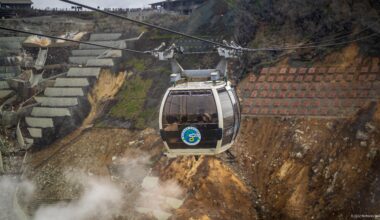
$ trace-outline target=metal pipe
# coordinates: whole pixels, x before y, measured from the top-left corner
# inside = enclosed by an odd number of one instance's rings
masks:
[[[201,69],[199,70],[183,70],[183,75],[189,78],[206,78],[211,77],[211,74],[215,72],[218,72],[218,70],[214,69]]]

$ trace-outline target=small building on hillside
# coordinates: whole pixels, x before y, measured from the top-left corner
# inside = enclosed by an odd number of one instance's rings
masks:
[[[163,9],[165,10],[178,12],[182,14],[191,14],[193,10],[197,8],[202,4],[208,0],[167,0],[165,1],[158,2],[156,3],[150,4],[153,9]]]
[[[31,0],[0,0],[0,9],[30,9],[33,3]]]

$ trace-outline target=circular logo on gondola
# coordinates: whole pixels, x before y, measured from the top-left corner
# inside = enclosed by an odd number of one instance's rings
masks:
[[[197,128],[193,127],[187,127],[182,131],[181,136],[181,138],[184,143],[190,146],[193,146],[199,144],[201,140],[201,134],[199,130]]]

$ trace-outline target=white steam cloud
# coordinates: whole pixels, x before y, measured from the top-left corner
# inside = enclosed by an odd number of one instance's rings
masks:
[[[60,203],[48,206],[40,207],[35,214],[33,220],[64,220],[75,219],[79,220],[92,219],[102,219],[106,220],[111,219],[116,215],[120,214],[122,209],[123,195],[121,188],[109,181],[103,179],[92,177],[84,177],[82,183],[84,187],[84,192],[79,200],[68,203]]]
[[[9,176],[0,176],[0,220],[9,220],[18,219],[24,215],[20,208],[15,205],[16,192],[23,200],[23,202],[27,202],[30,200],[34,190],[34,185],[27,181],[20,181],[18,178]]]
[[[150,176],[150,168],[151,164],[148,156],[141,156],[133,158],[122,158],[114,160],[110,170],[112,178],[103,178],[94,176],[90,176],[82,172],[70,172],[65,175],[68,181],[75,184],[80,184],[83,188],[83,192],[78,199],[67,202],[62,202],[50,205],[46,205],[39,207],[32,217],[32,220],[91,220],[95,219],[110,220],[118,217],[122,217],[130,219],[136,219],[141,213],[162,219],[166,219],[170,217],[174,209],[178,208],[182,205],[183,189],[174,181],[160,182],[158,178]],[[16,191],[20,198],[27,202],[32,196],[35,188],[30,182],[24,181],[19,181],[14,178],[0,176],[0,220],[7,219],[13,219],[14,216],[21,216],[13,205]]]
[[[143,185],[143,189],[140,193],[140,195],[137,200],[136,205],[138,207],[144,208],[144,209],[158,212],[163,213],[167,213],[174,209],[179,208],[182,204],[182,200],[180,200],[183,194],[183,189],[174,181],[166,181],[168,182],[163,182],[155,184],[146,183],[147,187]],[[153,180],[152,182],[154,182],[154,178],[150,178]],[[150,179],[145,179],[148,180]]]
[[[180,207],[183,202],[181,199],[183,197],[184,191],[176,181],[168,180],[170,181],[160,182],[158,177],[151,176],[149,168],[151,164],[149,156],[141,153],[138,154],[141,156],[134,158],[123,158],[114,162],[119,165],[119,169],[120,177],[125,180],[128,186],[132,186],[132,190],[128,195],[133,198],[132,204],[138,212],[150,215],[160,219],[166,219],[170,217],[172,210]]]
[[[118,174],[116,174],[128,183],[130,184],[137,185],[142,182],[143,178],[149,173],[149,168],[151,164],[150,160],[150,156],[149,156],[145,154],[140,154],[142,155],[135,158],[122,158],[113,162],[119,167]]]

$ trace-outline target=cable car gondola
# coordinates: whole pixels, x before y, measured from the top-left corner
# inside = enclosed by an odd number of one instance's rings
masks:
[[[189,70],[183,69],[174,58],[174,50],[172,49],[164,53],[157,55],[161,60],[170,60],[173,72],[171,79],[173,86],[167,90],[162,100],[159,117],[159,125],[161,137],[167,150],[167,156],[172,157],[183,155],[213,155],[221,153],[229,149],[234,142],[238,133],[240,125],[240,109],[239,100],[235,90],[227,79],[227,58],[234,57],[229,49],[218,48],[218,52],[223,57],[215,69]],[[186,82],[178,83],[185,78]]]

